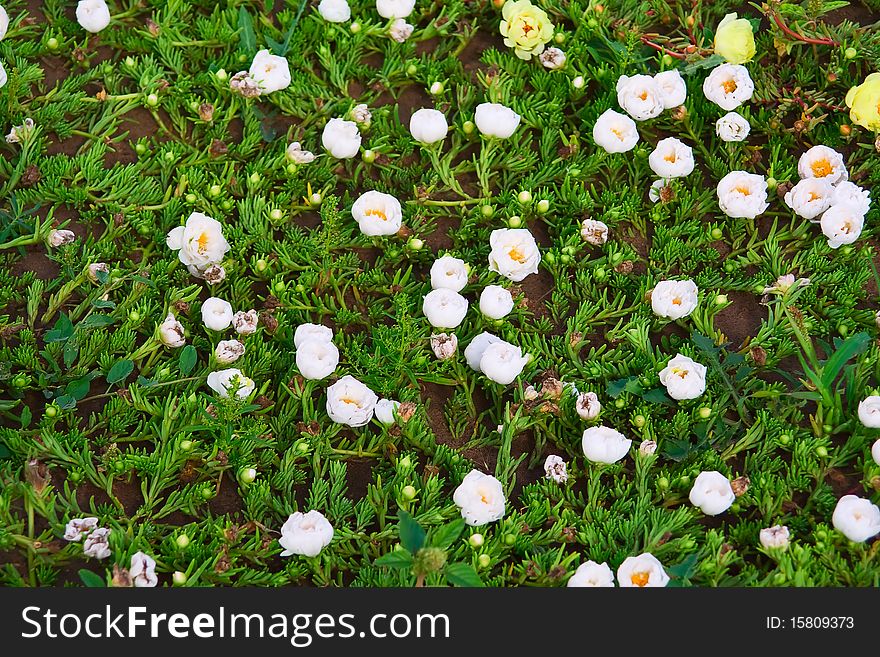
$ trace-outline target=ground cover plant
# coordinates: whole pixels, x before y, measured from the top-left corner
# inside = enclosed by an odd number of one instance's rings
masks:
[[[637,0],[413,0],[47,1],[3,0],[0,33],[0,316],[0,583],[7,586],[731,586],[880,586],[880,427],[876,186],[880,178],[880,4],[817,0],[756,3]]]

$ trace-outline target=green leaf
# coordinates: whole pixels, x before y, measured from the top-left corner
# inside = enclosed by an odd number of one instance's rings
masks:
[[[412,554],[404,550],[396,550],[382,556],[374,561],[374,565],[400,569],[405,569],[411,567],[413,562]]]
[[[633,381],[637,381],[638,377],[633,376],[609,382],[606,387],[606,392],[610,397],[615,398],[619,396]]]
[[[847,362],[859,354],[866,350],[871,340],[871,336],[865,332],[861,332],[848,338],[844,341],[824,364],[822,368],[821,379],[822,386],[828,390],[835,379],[836,379]]]
[[[401,545],[413,555],[424,546],[426,537],[426,532],[415,520],[408,512],[401,510],[398,512],[399,524],[399,532]]]
[[[108,315],[90,315],[77,325],[82,328],[87,329],[109,326],[115,322],[114,318]]]
[[[64,410],[72,409],[76,407],[76,400],[72,395],[64,395],[60,396],[54,400],[55,405]]]
[[[179,358],[179,369],[182,375],[186,376],[191,372],[197,361],[197,353],[195,347],[191,345],[186,345],[181,351]]]
[[[445,574],[447,581],[455,586],[464,587],[483,587],[484,585],[481,579],[472,566],[466,563],[459,562],[448,564],[445,568]]]
[[[80,569],[78,572],[80,578],[86,587],[95,588],[101,588],[106,587],[105,580],[95,573],[86,569]]]
[[[56,323],[52,330],[48,331],[45,336],[45,342],[60,342],[66,340],[72,336],[75,328],[67,315],[62,313]]]
[[[108,309],[112,310],[116,308],[116,303],[112,301],[107,300],[98,299],[92,302],[92,304],[95,308],[100,309]]]
[[[107,379],[108,383],[113,384],[123,381],[131,374],[134,368],[134,363],[130,360],[119,360],[112,366],[107,375]]]
[[[90,375],[86,375],[71,382],[66,386],[64,396],[69,396],[78,401],[86,397],[89,391],[92,379]]]
[[[26,429],[30,424],[32,420],[32,413],[29,407],[25,406],[22,410],[20,418],[21,428]]]
[[[239,12],[238,24],[239,32],[240,49],[247,54],[252,56],[256,51],[256,38],[253,20],[246,8],[242,6]]]
[[[74,341],[67,341],[64,346],[63,353],[63,358],[66,369],[70,369],[73,363],[76,359],[79,352],[79,347]]]
[[[431,542],[432,546],[445,549],[449,547],[459,538],[465,527],[465,522],[462,517],[457,520],[442,526],[434,531]]]

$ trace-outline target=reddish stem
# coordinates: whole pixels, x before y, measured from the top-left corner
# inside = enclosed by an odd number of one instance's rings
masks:
[[[840,45],[839,43],[831,39],[818,39],[804,36],[794,31],[786,25],[778,14],[774,12],[772,15],[775,23],[786,35],[795,40],[810,44],[836,47]]]
[[[666,48],[665,47],[653,42],[645,36],[642,36],[641,39],[642,43],[654,49],[669,55],[678,59],[682,60],[686,59],[686,55]]]

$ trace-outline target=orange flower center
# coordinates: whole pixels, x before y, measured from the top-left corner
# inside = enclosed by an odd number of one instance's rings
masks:
[[[645,572],[634,572],[631,576],[631,583],[635,586],[640,587],[644,587],[648,584],[649,580],[649,573]]]
[[[725,93],[729,94],[735,92],[737,89],[737,85],[734,79],[729,79],[721,83]]]
[[[820,195],[819,195],[814,192],[810,192],[808,201],[811,202],[817,200],[821,198]]]
[[[620,140],[623,140],[624,136],[621,130],[620,130],[616,128],[611,128],[611,132]]]
[[[534,27],[527,23],[523,23],[522,30],[524,35],[528,35],[530,31],[531,31],[535,28]]]
[[[198,245],[198,251],[202,252],[206,250],[208,242],[210,238],[207,232],[202,232],[198,237],[196,241]]]
[[[518,247],[514,247],[509,250],[508,254],[511,259],[521,264],[526,261],[526,257],[522,250],[521,251]]]
[[[751,194],[751,190],[748,188],[744,186],[741,185],[734,188],[734,191],[736,191],[740,193],[745,196],[749,196]]]
[[[664,157],[664,160],[671,163],[675,163],[677,159],[677,157],[674,151]]]
[[[812,162],[810,166],[813,173],[814,177],[821,178],[832,174],[833,168],[827,158],[823,158]]]
[[[384,221],[389,220],[386,214],[383,210],[379,209],[369,209],[365,211],[365,216],[374,216],[379,218]]]

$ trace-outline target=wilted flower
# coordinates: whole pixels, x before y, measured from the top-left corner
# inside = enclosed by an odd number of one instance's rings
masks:
[[[223,266],[216,264],[211,264],[204,271],[200,271],[191,265],[187,267],[193,275],[203,278],[209,285],[215,285],[223,281],[226,276],[226,272]]]
[[[12,128],[5,138],[7,143],[21,143],[30,133],[35,128],[35,124],[33,120],[29,118],[26,118],[23,124],[12,127]]]
[[[264,49],[257,52],[248,73],[258,84],[261,94],[267,94],[287,88],[291,82],[291,76],[287,60],[283,57],[271,54],[268,50]]]
[[[581,236],[587,242],[595,246],[601,246],[607,242],[609,234],[609,228],[604,222],[588,218],[583,221],[581,225]]]
[[[369,127],[372,117],[372,115],[366,104],[358,104],[351,109],[349,115],[350,119],[362,127]]]
[[[453,501],[459,508],[466,524],[473,526],[481,526],[501,519],[505,513],[505,498],[501,482],[494,477],[472,469],[453,493]]]
[[[414,26],[402,18],[398,18],[392,22],[389,28],[389,34],[390,38],[399,43],[403,43],[409,39],[414,30]]]
[[[453,357],[457,351],[458,341],[455,334],[443,333],[432,334],[431,339],[431,348],[438,360],[447,360]]]
[[[63,229],[61,230],[53,230],[49,235],[47,241],[50,246],[57,247],[71,243],[76,239],[76,235],[72,231]]]
[[[508,107],[497,103],[481,103],[476,108],[474,121],[482,134],[491,137],[506,139],[513,135],[521,120],[521,116]]]
[[[652,455],[656,452],[657,448],[657,443],[652,440],[644,440],[639,446],[639,451],[640,455],[644,456],[648,456]]]
[[[237,361],[245,352],[245,345],[236,339],[220,341],[217,345],[214,352],[217,362],[223,364],[227,364]]]
[[[111,556],[111,551],[109,545],[110,528],[98,528],[87,535],[83,543],[83,553],[87,556],[101,560]]]
[[[378,399],[377,395],[368,387],[350,375],[346,375],[327,388],[327,397],[326,408],[328,415],[332,421],[354,427],[364,426],[372,419]]]
[[[595,426],[585,430],[582,437],[582,449],[587,459],[594,463],[612,464],[624,458],[630,449],[632,441],[616,430],[605,426]]]
[[[156,562],[153,558],[140,551],[132,555],[129,572],[132,582],[135,587],[156,587],[158,584],[158,578],[155,572]]]
[[[257,329],[259,318],[255,308],[247,311],[239,311],[234,314],[231,321],[233,327],[237,333],[246,335],[254,333]]]
[[[88,266],[88,276],[91,281],[95,283],[99,282],[98,273],[100,272],[109,275],[110,270],[108,264],[101,262],[97,263],[93,263]]]
[[[534,237],[527,229],[505,229],[494,229],[490,235],[489,269],[502,275],[514,282],[519,282],[531,274],[537,273],[541,255]]]
[[[793,274],[788,274],[778,277],[774,285],[765,287],[763,291],[764,294],[779,294],[783,295],[788,292],[792,287],[797,288],[806,286],[810,284],[810,279],[806,278],[797,278],[797,280]]]
[[[785,549],[789,546],[790,538],[790,531],[787,526],[775,525],[771,527],[760,530],[759,537],[760,544],[765,548],[770,549]]]
[[[488,318],[497,320],[502,318],[509,314],[514,308],[514,303],[513,298],[509,290],[497,285],[489,285],[482,290],[479,301],[479,307],[482,314]]]
[[[846,495],[839,499],[832,515],[832,525],[852,542],[863,542],[880,533],[880,508],[869,500],[853,495]]]
[[[609,153],[620,153],[627,152],[633,149],[639,140],[639,134],[635,123],[631,118],[612,109],[608,109],[598,118],[593,128],[593,138],[596,144]]]
[[[539,60],[546,69],[553,70],[557,70],[563,67],[566,62],[566,55],[561,49],[554,47],[545,49],[539,56]]]
[[[602,406],[596,394],[592,392],[579,393],[575,402],[575,408],[577,413],[581,419],[588,421],[596,419],[601,412]]]
[[[322,549],[330,544],[334,535],[334,529],[325,516],[317,510],[312,510],[304,514],[300,512],[292,513],[282,527],[279,542],[283,550],[280,556],[302,555],[308,557],[316,557]]]
[[[259,83],[252,77],[248,71],[240,71],[231,77],[229,82],[230,90],[246,98],[257,98],[261,93]]]
[[[66,525],[64,539],[71,542],[76,542],[81,540],[92,531],[97,528],[98,522],[98,518],[94,517],[84,517],[69,520]]]
[[[617,574],[618,583],[620,587],[664,587],[669,583],[669,578],[660,562],[651,553],[644,553],[637,556],[627,557],[618,569]]]
[[[361,137],[356,123],[339,118],[333,118],[328,121],[322,132],[322,145],[329,154],[338,159],[345,159],[354,157],[359,151],[361,144]]]
[[[435,261],[430,270],[431,285],[433,289],[437,289],[444,288],[459,292],[464,288],[467,283],[469,274],[467,264],[462,260],[449,255],[445,255]]]
[[[568,478],[566,462],[559,455],[549,455],[546,459],[544,465],[545,477],[552,480],[556,483],[561,484],[566,483]]]
[[[286,148],[286,157],[292,162],[298,164],[305,164],[310,163],[315,160],[315,155],[311,151],[303,150],[301,146],[300,142],[293,142]]]
[[[186,342],[184,333],[184,329],[181,323],[177,320],[172,312],[169,312],[164,321],[160,324],[158,328],[160,339],[162,343],[169,347],[174,348],[182,347]]]
[[[351,213],[363,234],[369,236],[377,236],[392,235],[398,232],[402,224],[402,210],[400,202],[392,195],[376,191],[368,191],[359,196],[352,206]]]
[[[707,515],[714,516],[724,512],[733,504],[736,496],[727,477],[716,471],[704,471],[698,475],[689,494],[689,501]]]
[[[76,18],[81,27],[87,31],[93,33],[97,33],[103,30],[109,25],[111,18],[109,8],[105,0],[80,0],[77,5],[76,10]]]
[[[445,288],[440,288],[431,291],[424,298],[422,308],[424,314],[431,325],[437,328],[456,328],[461,324],[468,310],[468,302],[466,298],[453,290]]]
[[[746,68],[738,64],[725,63],[718,66],[712,70],[705,80],[703,86],[703,91],[706,98],[726,111],[731,111],[750,99],[754,91],[754,84]]]
[[[210,373],[207,378],[207,385],[219,395],[222,397],[229,397],[231,392],[234,390],[237,397],[244,399],[252,393],[255,387],[254,381],[247,377],[237,368],[229,368]]]
[[[707,367],[686,356],[678,354],[668,362],[667,366],[660,371],[659,376],[660,382],[665,386],[670,397],[676,400],[685,400],[697,398],[705,391],[706,383],[705,379]]]

